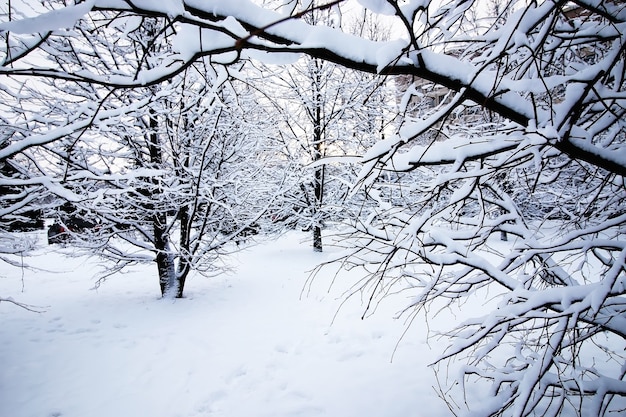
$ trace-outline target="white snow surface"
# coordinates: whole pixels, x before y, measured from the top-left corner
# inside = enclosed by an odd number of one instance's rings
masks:
[[[230,417],[333,416],[437,417],[450,414],[433,392],[434,375],[427,365],[439,355],[443,346],[426,343],[426,325],[415,320],[405,336],[406,322],[392,317],[408,302],[401,295],[379,305],[375,314],[361,320],[366,300],[357,295],[342,305],[345,290],[359,279],[355,272],[341,273],[331,287],[335,270],[327,269],[307,287],[308,271],[334,253],[332,247],[322,254],[313,252],[307,234],[294,232],[288,236],[247,248],[232,258],[235,271],[216,278],[189,277],[184,300],[160,300],[155,268],[148,264],[123,275],[114,276],[95,290],[93,276],[97,269],[95,260],[63,256],[72,252],[71,247],[53,250],[45,244],[45,235],[37,234],[39,246],[29,264],[42,270],[22,270],[0,263],[0,296],[44,309],[41,313],[30,312],[7,302],[0,302],[0,416],[23,417],[119,417],[130,416],[175,417],[224,416]]]

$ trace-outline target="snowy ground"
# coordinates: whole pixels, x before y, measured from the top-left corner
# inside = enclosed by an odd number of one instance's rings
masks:
[[[41,247],[31,264],[51,272],[14,269],[0,262],[0,295],[45,308],[41,314],[26,311],[6,302],[0,303],[0,416],[23,417],[198,417],[202,416],[255,417],[335,416],[340,417],[436,417],[450,414],[433,390],[434,378],[427,364],[440,353],[441,346],[427,345],[425,324],[414,322],[409,332],[400,340],[407,324],[392,317],[403,304],[402,296],[380,307],[375,315],[361,321],[363,306],[357,296],[338,310],[342,300],[342,289],[356,277],[344,277],[328,291],[333,270],[318,277],[307,294],[301,295],[310,269],[329,255],[314,253],[302,234],[295,233],[279,240],[256,246],[236,255],[237,270],[229,275],[211,279],[192,277],[188,282],[185,300],[159,300],[155,269],[150,266],[110,279],[96,291],[93,287],[94,262],[83,258],[66,258],[58,253],[51,253],[41,237]]]

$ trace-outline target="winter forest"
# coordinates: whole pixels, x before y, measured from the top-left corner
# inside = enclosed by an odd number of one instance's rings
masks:
[[[617,0],[9,0],[0,5],[0,278],[21,274],[36,248],[31,231],[39,229],[47,249],[62,247],[70,256],[96,260],[102,268],[88,277],[95,286],[107,287],[108,281],[142,264],[165,301],[184,299],[193,284],[187,278],[219,279],[232,272],[231,255],[294,231],[305,234],[311,251],[331,254],[311,269],[307,286],[324,274],[351,278],[344,298],[359,297],[363,318],[388,313],[376,309],[384,300],[397,298],[407,335],[419,321],[464,305],[479,294],[487,301],[436,336],[445,343],[433,365],[431,394],[454,416],[617,416],[626,411],[626,2]],[[0,311],[17,310],[38,314],[18,293],[0,293]],[[406,374],[431,371],[405,368]]]

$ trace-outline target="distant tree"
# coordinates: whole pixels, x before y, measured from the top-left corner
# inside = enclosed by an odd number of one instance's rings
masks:
[[[361,154],[367,147],[382,137],[391,124],[393,101],[386,84],[376,76],[348,69],[334,63],[317,58],[305,57],[277,72],[271,67],[265,70],[273,75],[262,87],[271,90],[274,103],[282,117],[281,124],[284,128],[278,139],[282,147],[282,153],[292,164],[296,183],[291,185],[287,198],[276,214],[278,220],[312,231],[313,250],[321,252],[323,248],[322,229],[327,221],[340,221],[348,218],[352,204],[347,202],[351,182],[356,172],[351,165],[331,160],[340,156]],[[332,26],[344,25],[354,32],[374,38],[386,37],[385,29],[365,11],[360,15],[342,23],[341,13],[331,10],[315,11],[316,1],[305,6],[313,9],[304,19],[310,23]],[[301,13],[302,9],[294,8],[292,14]]]

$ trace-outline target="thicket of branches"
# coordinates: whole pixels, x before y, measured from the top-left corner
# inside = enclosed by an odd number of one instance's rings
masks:
[[[122,92],[156,88],[179,78],[199,61],[218,67],[257,58],[273,64],[295,54],[379,76],[382,83],[402,75],[404,95],[397,105],[397,128],[390,129],[360,157],[361,171],[354,181],[354,193],[362,191],[369,198],[344,239],[349,255],[337,261],[348,268],[362,268],[365,278],[354,286],[356,291],[365,291],[372,302],[399,290],[413,295],[405,314],[454,305],[483,290],[495,295],[483,317],[471,318],[447,334],[452,341],[438,365],[455,367],[463,361],[458,375],[440,379],[440,393],[456,415],[470,410],[481,415],[609,415],[624,409],[626,363],[622,349],[626,335],[625,304],[626,151],[624,117],[626,5],[619,0],[535,1],[360,1],[371,13],[387,16],[401,33],[396,40],[377,40],[344,32],[340,24],[306,20],[313,10],[331,10],[340,18],[346,1],[324,3],[288,1],[266,3],[210,1],[144,6],[128,1],[91,1],[67,5],[63,2],[45,2],[54,11],[30,18],[6,7],[0,27],[4,102],[1,159],[20,162],[20,172],[2,181],[71,197],[65,184],[47,175],[35,153],[43,149],[59,152],[58,141],[82,141],[88,128],[123,118],[153,102],[153,97],[109,108],[105,104]],[[58,106],[35,99],[37,78],[95,91],[88,100],[71,103],[81,112],[58,113],[64,97],[58,97]],[[132,40],[136,29],[156,19],[164,24],[146,36],[140,48]],[[476,401],[465,396],[475,381],[488,386]],[[125,49],[138,56],[130,61],[118,53]],[[13,198],[8,205],[16,208],[22,200]],[[128,27],[126,36],[111,37]],[[435,107],[417,105],[428,99]]]

